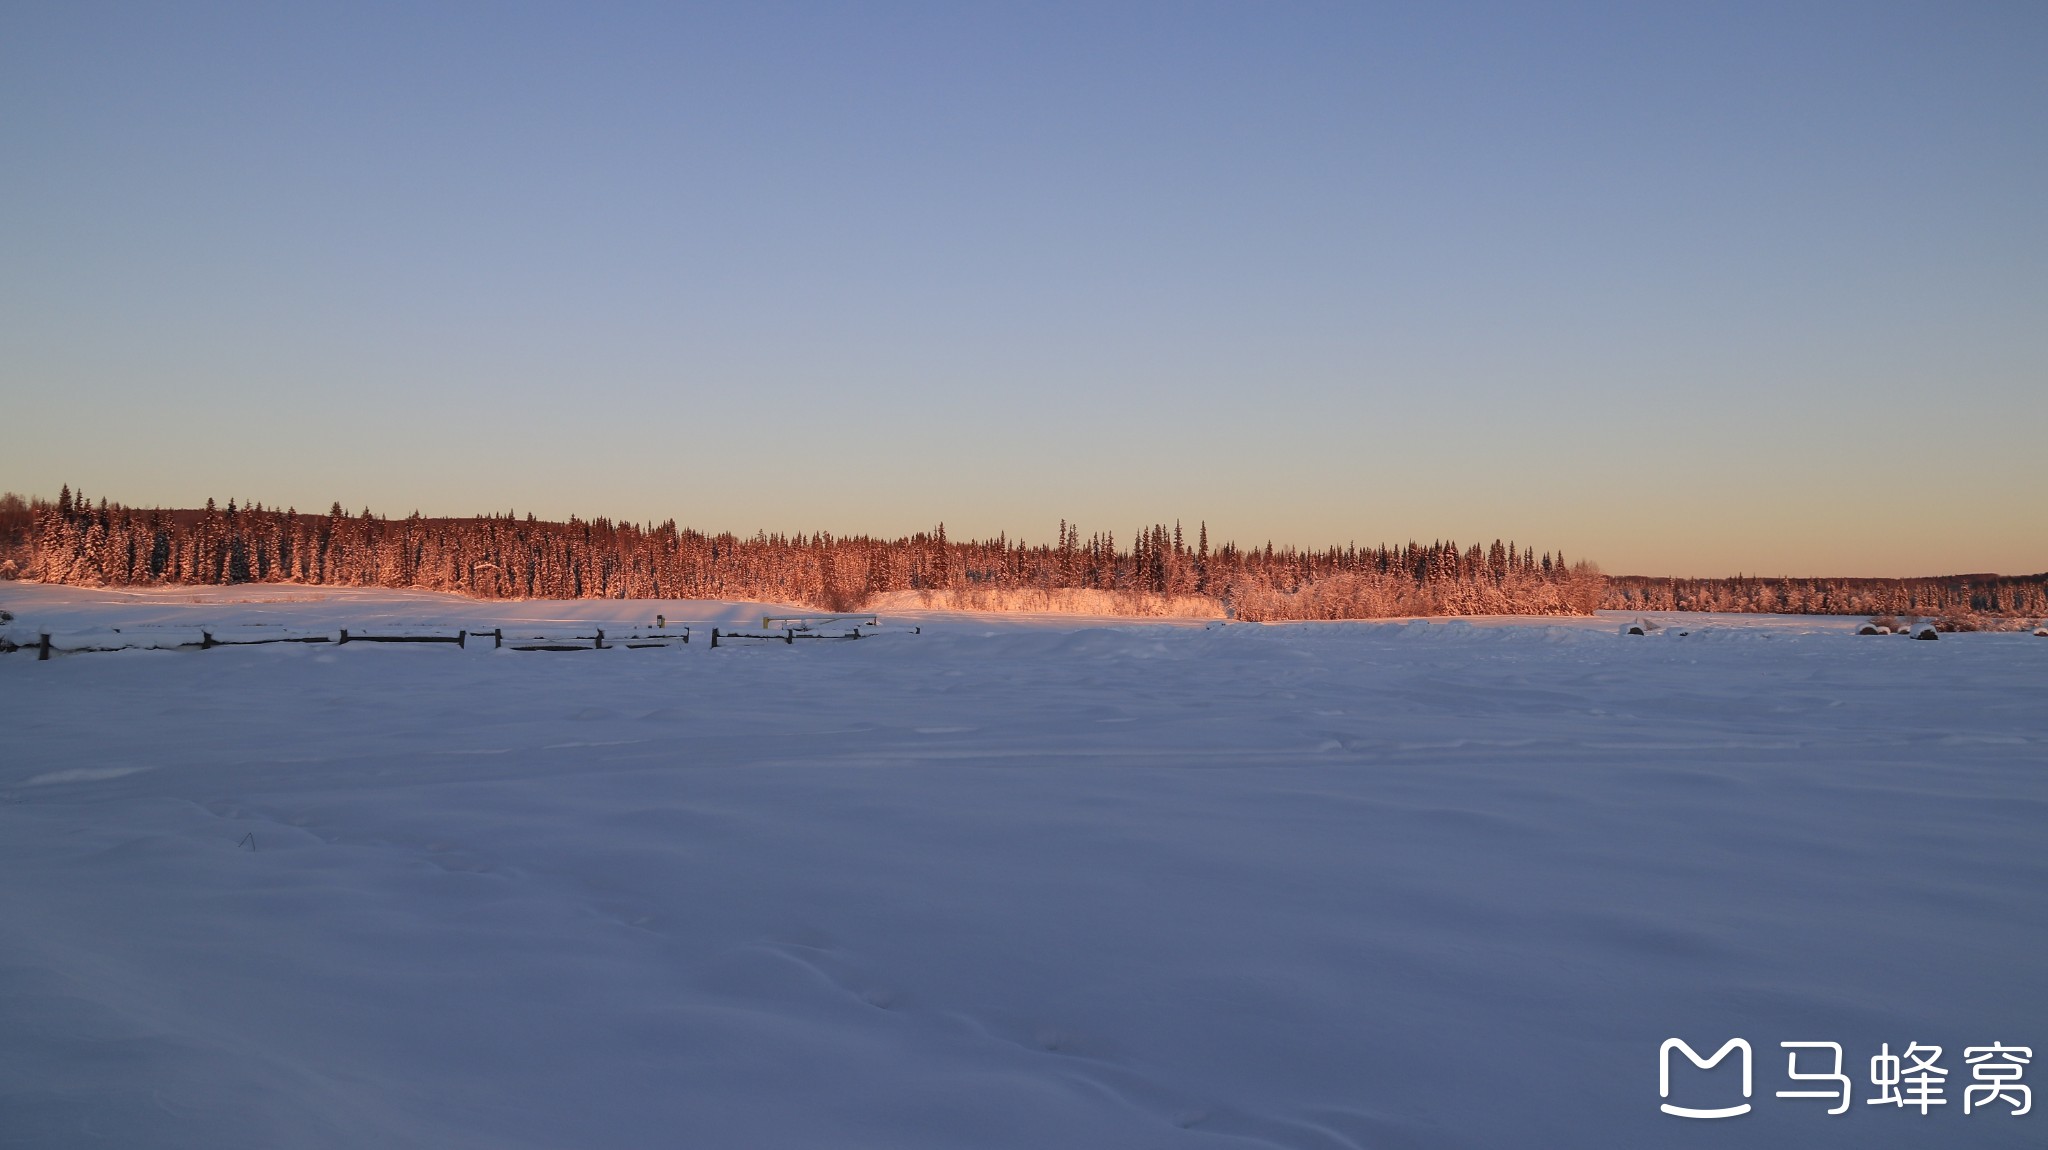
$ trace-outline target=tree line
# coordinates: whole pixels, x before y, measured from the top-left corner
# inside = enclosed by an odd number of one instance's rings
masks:
[[[121,586],[262,583],[426,589],[489,598],[657,598],[765,600],[836,610],[856,610],[894,592],[1099,592],[1087,601],[1117,613],[1152,613],[1158,601],[1207,601],[1217,610],[1247,620],[1329,619],[1463,613],[1586,614],[1598,607],[1605,582],[1592,565],[1504,542],[1463,547],[1451,542],[1320,549],[1211,543],[1204,523],[1189,536],[1179,524],[1145,526],[1121,541],[1111,531],[1088,534],[1062,521],[1055,542],[1035,544],[1009,538],[953,541],[943,526],[897,539],[824,534],[710,534],[665,523],[647,526],[598,518],[551,522],[507,512],[462,518],[384,517],[333,506],[324,515],[210,500],[202,510],[134,509],[102,499],[96,505],[66,486],[56,501],[0,496],[0,575],[62,584]]]
[[[1887,579],[1857,578],[1800,579],[1745,576],[1717,579],[1622,577],[1610,579],[1606,599],[1609,609],[1643,611],[1690,611],[1928,617],[1967,626],[1978,620],[2048,617],[2048,574],[2014,577],[1982,574],[1939,577]]]
[[[0,577],[94,586],[273,583],[450,591],[482,598],[654,598],[763,600],[834,610],[857,610],[904,591],[934,605],[1005,606],[1079,595],[1091,610],[1128,614],[1221,613],[1256,621],[1474,614],[1588,614],[1597,609],[1925,616],[1958,619],[2048,617],[2048,575],[1883,579],[1683,579],[1603,576],[1595,565],[1508,542],[1324,548],[1212,546],[1204,524],[1189,539],[1179,524],[1143,527],[1122,541],[1109,531],[1088,534],[1063,521],[1054,542],[1035,544],[1009,538],[953,541],[942,526],[905,537],[707,533],[681,527],[574,518],[555,523],[509,512],[460,518],[384,517],[333,506],[323,515],[209,500],[204,509],[134,509],[102,499],[95,504],[66,486],[56,501],[0,495]]]

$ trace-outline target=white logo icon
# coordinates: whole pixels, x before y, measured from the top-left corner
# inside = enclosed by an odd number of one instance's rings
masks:
[[[1671,1093],[1670,1084],[1671,1053],[1675,1049],[1682,1052],[1695,1067],[1707,1071],[1716,1066],[1733,1051],[1741,1052],[1742,1097],[1747,1100],[1752,1094],[1752,1051],[1748,1042],[1741,1038],[1731,1038],[1709,1058],[1703,1058],[1683,1040],[1673,1037],[1664,1041],[1659,1050],[1660,1097],[1668,1099]],[[1706,1119],[1727,1118],[1747,1114],[1752,1106],[1746,1101],[1738,1105],[1714,1109],[1700,1109],[1676,1106],[1666,1101],[1660,1106],[1661,1112],[1680,1117]]]

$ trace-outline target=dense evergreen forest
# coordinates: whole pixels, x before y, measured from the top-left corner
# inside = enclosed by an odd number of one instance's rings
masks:
[[[2048,573],[2017,577],[1979,574],[1938,577],[1895,579],[1853,578],[1803,579],[1742,577],[1714,579],[1619,577],[1609,579],[1604,604],[1608,609],[1650,611],[1670,610],[1890,616],[1918,616],[1949,621],[1964,629],[1999,619],[2036,619],[2048,616]]]
[[[896,539],[818,534],[739,536],[599,519],[549,522],[507,513],[461,518],[386,518],[333,506],[323,515],[234,503],[194,510],[133,509],[101,499],[96,505],[66,487],[55,502],[0,495],[0,577],[107,586],[266,583],[438,590],[489,598],[681,598],[761,600],[848,611],[908,592],[936,605],[1041,607],[1059,601],[1124,614],[1226,613],[1245,620],[1326,619],[1455,614],[1586,614],[1598,608],[2016,617],[2048,614],[2048,576],[1896,580],[1608,579],[1593,565],[1501,541],[1465,547],[1450,542],[1315,550],[1211,544],[1202,525],[1188,539],[1179,524],[1144,527],[1123,540],[1061,524],[1055,542],[1031,544],[1005,537],[955,542],[943,528]]]

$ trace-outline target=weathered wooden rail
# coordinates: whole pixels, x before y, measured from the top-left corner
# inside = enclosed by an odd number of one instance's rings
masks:
[[[714,626],[711,633],[709,647],[719,648],[721,638],[729,640],[736,639],[763,641],[779,641],[792,646],[798,640],[823,640],[834,641],[857,640],[863,637],[857,626],[853,631],[835,635],[825,635],[786,627],[780,634],[766,633],[750,633],[734,631],[722,631]]]
[[[869,612],[821,614],[815,613],[772,616],[763,616],[760,624],[761,630],[794,629],[800,632],[836,624],[850,624],[857,628],[861,626],[880,627],[879,615]]]

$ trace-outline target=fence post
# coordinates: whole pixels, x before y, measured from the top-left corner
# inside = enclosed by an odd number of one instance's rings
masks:
[[[690,628],[685,626],[682,642],[686,645],[690,642]]]
[[[711,649],[716,649],[719,645],[719,629],[715,627],[711,630],[710,645]]]
[[[785,641],[787,645],[793,645],[793,628],[786,628]]]
[[[494,649],[500,649],[502,646],[502,628],[498,628],[493,630],[494,644]]]
[[[340,632],[338,645],[346,645],[349,641],[349,631],[344,627]]]
[[[216,645],[214,640],[209,631],[202,630],[202,649],[210,649]]]
[[[459,630],[457,639],[458,647],[466,649],[466,630]]]
[[[39,641],[39,648],[38,661],[47,661],[50,656],[51,646],[49,634],[40,634]]]
[[[594,649],[600,650],[604,649],[604,634],[602,629],[597,629],[595,637]]]

